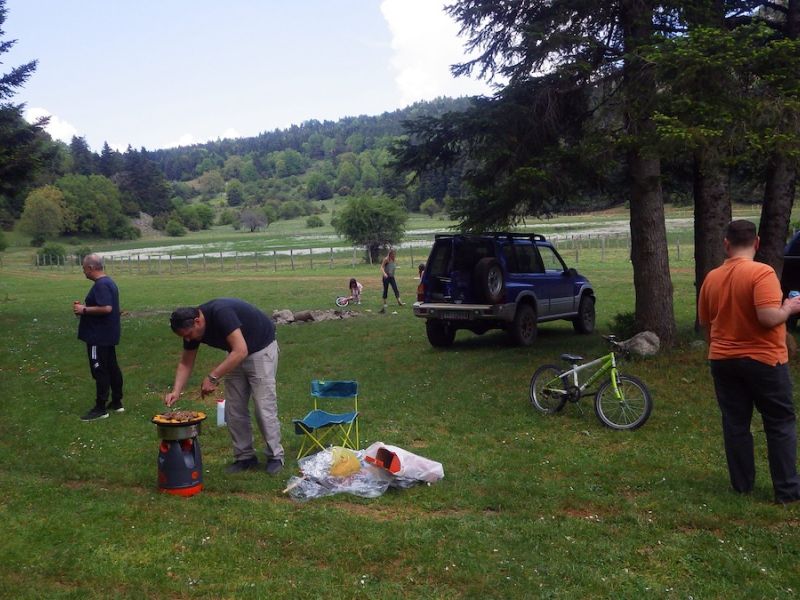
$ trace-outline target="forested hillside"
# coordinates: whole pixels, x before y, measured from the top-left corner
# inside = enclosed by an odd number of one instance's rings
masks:
[[[391,148],[403,133],[403,122],[466,109],[470,100],[441,98],[377,116],[348,117],[337,121],[312,121],[252,137],[220,140],[191,146],[150,151],[145,148],[116,151],[106,143],[99,154],[91,151],[83,137],[74,137],[69,145],[45,139],[41,142],[48,148],[35,175],[14,194],[0,200],[0,215],[8,228],[20,217],[20,227],[39,243],[58,235],[88,234],[104,237],[129,238],[140,234],[128,221],[145,213],[153,218],[154,227],[172,236],[218,224],[256,231],[277,220],[308,216],[308,227],[323,225],[320,213],[326,210],[321,200],[362,196],[390,198],[410,212],[422,209],[431,214],[444,209],[446,199],[460,194],[460,180],[454,168],[409,182],[408,176],[392,167]]]

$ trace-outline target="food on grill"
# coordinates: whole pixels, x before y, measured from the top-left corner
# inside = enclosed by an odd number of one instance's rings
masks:
[[[160,424],[171,424],[190,423],[202,420],[206,418],[205,413],[197,411],[171,411],[156,415],[153,419],[153,422]]]

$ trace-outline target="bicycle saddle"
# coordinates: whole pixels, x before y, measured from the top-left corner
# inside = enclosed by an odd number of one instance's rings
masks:
[[[566,353],[561,355],[561,359],[570,363],[574,365],[582,361],[584,357],[567,353]]]

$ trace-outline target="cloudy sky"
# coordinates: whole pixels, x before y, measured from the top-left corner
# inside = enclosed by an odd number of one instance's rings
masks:
[[[50,135],[68,142],[73,135],[84,136],[91,147],[98,151],[106,140],[112,147],[158,148],[192,144],[218,138],[248,136],[312,119],[333,120],[346,116],[381,114],[427,98],[491,93],[486,82],[452,77],[448,66],[465,58],[457,25],[442,11],[442,0],[140,0],[8,0],[3,40],[18,39],[12,51],[0,56],[0,72],[33,59],[39,60],[37,71],[13,100],[26,103],[29,117],[51,114]]]

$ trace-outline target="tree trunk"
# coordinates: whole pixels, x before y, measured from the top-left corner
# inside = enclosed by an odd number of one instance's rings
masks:
[[[791,212],[795,194],[797,172],[794,162],[781,152],[776,150],[773,154],[767,167],[764,196],[759,227],[760,245],[755,259],[772,266],[780,278],[783,265],[783,251],[789,229]]]
[[[797,171],[796,162],[788,157],[781,149],[775,149],[767,166],[764,197],[759,228],[760,246],[755,258],[773,267],[780,279],[783,267],[783,250],[789,230],[790,220],[796,189]],[[800,36],[800,0],[788,0],[786,13],[785,34],[788,39],[795,40]]]
[[[666,348],[675,343],[676,329],[673,307],[673,290],[669,268],[668,250],[661,183],[661,168],[660,157],[655,147],[654,125],[652,118],[656,97],[656,81],[652,66],[639,55],[640,49],[651,41],[654,4],[647,0],[623,0],[620,4],[626,57],[623,72],[625,88],[625,127],[631,145],[628,151],[627,165],[631,186],[630,199],[631,255],[634,277],[635,299],[635,321],[638,329],[654,331]]]
[[[660,158],[644,156],[642,150],[631,150],[628,159],[628,167],[632,185],[630,207],[631,249],[635,295],[635,320],[638,329],[654,331],[660,338],[662,345],[669,347],[675,342],[676,329],[673,307],[673,288],[670,275],[663,201],[660,179],[661,175]]]
[[[698,150],[694,158],[694,193],[695,221],[694,225],[695,287],[696,298],[706,275],[724,261],[725,257],[723,242],[727,226],[731,220],[731,206],[726,184],[726,175],[720,164],[718,148],[706,147]],[[699,323],[696,316],[695,323],[695,331],[699,331]]]

